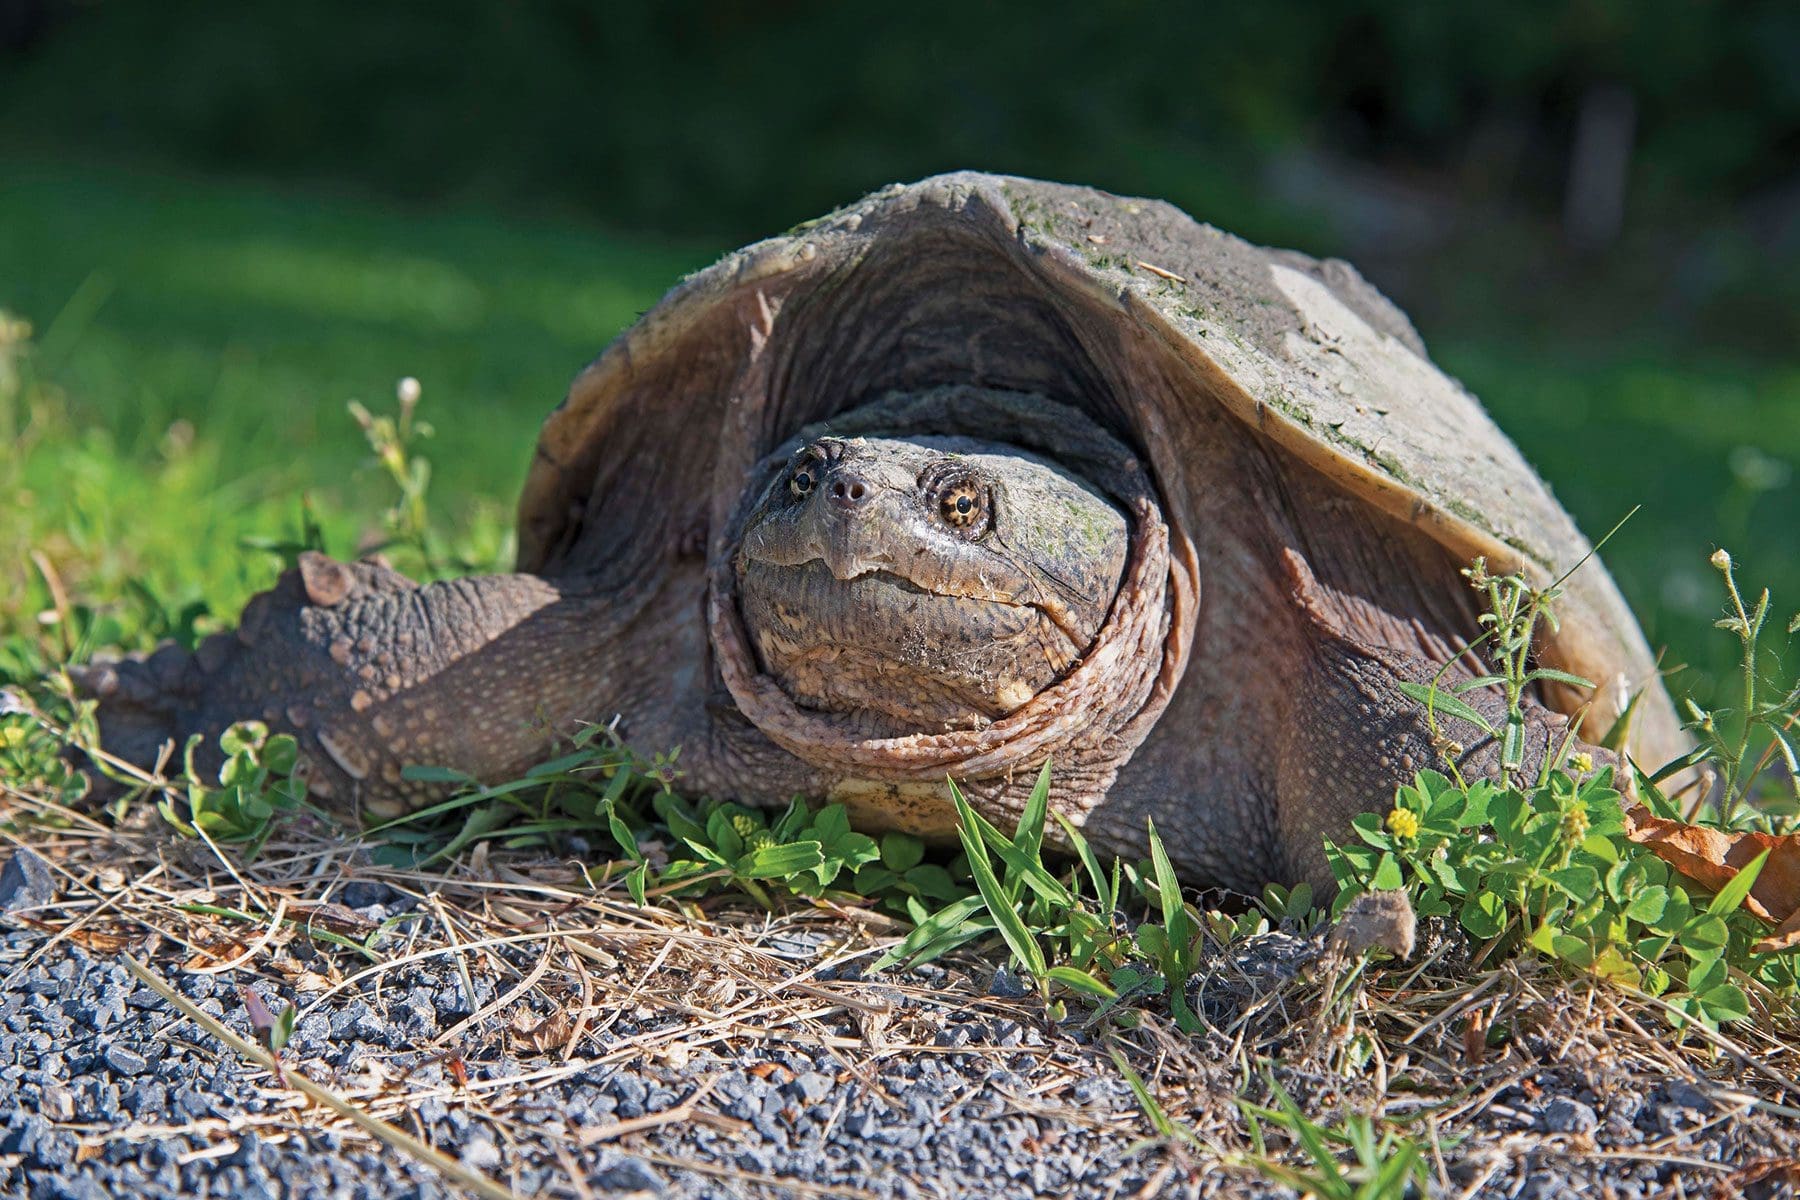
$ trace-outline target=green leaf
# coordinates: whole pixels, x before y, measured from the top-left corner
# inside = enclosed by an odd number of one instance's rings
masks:
[[[1170,950],[1176,954],[1183,954],[1192,941],[1194,930],[1183,901],[1179,883],[1165,848],[1155,829],[1153,820],[1147,820],[1150,847],[1165,930],[1168,936]]]
[[[1117,905],[1117,899],[1108,877],[1100,866],[1098,859],[1084,836],[1058,811],[1052,815],[1063,831],[1064,835],[1076,852],[1094,886],[1098,905],[1104,914],[1109,914]]]
[[[1490,781],[1480,780],[1470,785],[1465,791],[1466,805],[1457,820],[1457,828],[1466,829],[1488,824],[1490,806],[1497,791]]]
[[[841,804],[833,804],[825,807],[812,819],[811,832],[822,844],[830,844],[852,831],[845,806]]]
[[[1108,1000],[1117,999],[1118,992],[1089,973],[1070,966],[1056,966],[1047,971],[1047,979],[1052,982],[1096,998]]]
[[[770,829],[778,841],[791,841],[806,827],[811,814],[803,799],[797,796],[791,799],[787,809]]]
[[[1603,978],[1615,983],[1631,987],[1640,986],[1642,981],[1641,972],[1615,946],[1607,945],[1595,958],[1590,969]]]
[[[604,807],[609,833],[621,851],[634,861],[641,862],[643,857],[637,843],[636,836],[617,813],[615,806],[605,802]]]
[[[1024,806],[1013,840],[1015,847],[1034,858],[1040,856],[1051,780],[1051,762],[1046,759]]]
[[[702,843],[707,840],[706,830],[697,820],[684,802],[672,793],[664,793],[654,797],[652,801],[653,809],[669,828],[672,835],[689,844]]]
[[[1736,984],[1725,983],[1710,988],[1697,997],[1707,1015],[1717,1022],[1745,1020],[1750,1016],[1750,1007],[1744,993]]]
[[[1710,915],[1722,917],[1736,910],[1749,894],[1769,855],[1769,851],[1765,850],[1749,863],[1738,870],[1737,874],[1715,895],[1705,911]]]
[[[286,776],[292,774],[298,762],[298,743],[292,735],[280,734],[269,738],[262,751],[262,762],[269,771],[277,775]]]
[[[1597,686],[1591,681],[1570,673],[1546,667],[1537,667],[1524,677],[1526,683],[1546,680],[1590,690]]]
[[[1668,890],[1661,886],[1653,885],[1645,888],[1632,899],[1625,909],[1625,915],[1632,920],[1652,926],[1662,918],[1667,907],[1669,895]]]
[[[925,863],[911,869],[904,874],[906,884],[918,890],[920,894],[936,900],[947,901],[959,899],[964,895],[965,889],[959,887],[947,871],[941,865]]]
[[[1592,966],[1595,960],[1592,947],[1582,938],[1566,934],[1556,934],[1550,938],[1553,954],[1579,969],[1587,969]]]
[[[990,931],[991,925],[973,919],[984,907],[983,898],[978,895],[957,900],[918,924],[899,944],[891,948],[873,963],[870,970],[878,972],[904,962],[918,965]]]
[[[269,1031],[269,1050],[279,1053],[291,1039],[298,1016],[298,1008],[290,1004],[276,1017]]]
[[[1490,892],[1480,892],[1468,897],[1463,906],[1460,915],[1461,922],[1473,937],[1484,940],[1498,935],[1506,924],[1505,904],[1500,897]]]
[[[422,868],[453,857],[463,848],[503,825],[511,814],[507,810],[506,806],[499,803],[491,803],[484,806],[471,809],[458,833],[441,849],[418,865]]]
[[[924,854],[924,847],[920,839],[901,832],[890,832],[883,835],[880,845],[881,862],[889,869],[903,874],[921,862]]]
[[[1376,849],[1386,851],[1393,843],[1392,835],[1386,831],[1383,815],[1372,812],[1364,812],[1356,815],[1352,821],[1352,829],[1363,842]]]
[[[549,776],[565,774],[574,767],[593,764],[595,757],[594,751],[580,750],[536,765],[525,772],[525,778],[540,779]]]
[[[1591,898],[1599,888],[1599,875],[1592,867],[1576,865],[1550,871],[1547,876],[1551,883],[1569,897],[1579,902]]]
[[[762,847],[752,851],[738,859],[735,869],[739,875],[754,879],[783,879],[821,866],[825,860],[819,844],[810,840]]]
[[[1066,907],[1075,904],[1075,899],[1059,879],[1044,866],[1036,852],[1021,848],[984,817],[970,808],[960,789],[952,779],[949,784],[953,801],[970,812],[982,840],[1007,866],[1008,892],[1016,892],[1018,884],[1023,883],[1053,904]]]
[[[952,786],[952,794],[960,819],[958,831],[978,890],[997,929],[1017,960],[1037,979],[1045,978],[1046,968],[1043,952],[1021,918],[1011,898],[1001,886],[986,852],[975,814],[958,788]]]
[[[1160,963],[1168,953],[1169,941],[1165,929],[1160,925],[1145,923],[1136,928],[1134,939],[1139,950],[1146,958]]]
[[[1642,688],[1632,694],[1624,709],[1610,727],[1599,743],[1603,748],[1622,753],[1628,744],[1639,702],[1643,694]]]
[[[1685,891],[1677,887],[1667,888],[1668,898],[1663,915],[1649,924],[1654,931],[1666,935],[1676,935],[1687,925],[1693,914],[1691,902]]]
[[[252,752],[261,745],[268,735],[267,726],[259,721],[242,721],[232,725],[220,735],[219,741],[222,750],[228,755],[235,755]]]
[[[1165,1138],[1174,1136],[1175,1128],[1160,1104],[1149,1091],[1143,1080],[1125,1059],[1122,1053],[1109,1041],[1108,1050],[1117,1068],[1133,1093],[1143,1111],[1158,1134]]]
[[[1459,718],[1472,724],[1486,733],[1493,734],[1495,730],[1489,721],[1476,710],[1447,691],[1402,680],[1397,685],[1402,692],[1411,698],[1428,706],[1432,711]]]
[[[1698,994],[1724,984],[1728,980],[1729,970],[1720,952],[1714,951],[1701,956],[1696,956],[1689,965],[1686,982],[1689,991]]]
[[[723,858],[729,861],[736,861],[744,854],[745,846],[743,838],[735,829],[730,815],[725,809],[720,808],[713,811],[706,817],[704,842],[716,849]],[[813,843],[815,850],[819,844]]]
[[[1679,933],[1677,939],[1680,945],[1691,953],[1716,952],[1722,951],[1729,943],[1728,929],[1722,917],[1709,912],[1694,917]]]
[[[1385,853],[1382,857],[1369,884],[1370,891],[1399,890],[1405,885],[1399,862],[1392,853]]]
[[[823,846],[828,858],[848,867],[856,867],[881,860],[881,849],[873,838],[863,834],[851,832]]]
[[[414,764],[403,767],[401,774],[404,780],[418,782],[450,783],[465,785],[474,785],[477,781],[471,776],[461,771],[446,767]]]
[[[1581,851],[1609,865],[1621,863],[1619,845],[1610,837],[1603,834],[1591,834],[1581,843]]]

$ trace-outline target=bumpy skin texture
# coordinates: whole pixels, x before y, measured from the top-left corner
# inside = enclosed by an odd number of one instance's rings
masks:
[[[1103,853],[1142,854],[1150,817],[1190,882],[1240,887],[1320,872],[1318,841],[1441,753],[1401,685],[1455,658],[1451,681],[1482,671],[1460,648],[1479,631],[1459,568],[1477,554],[1544,579],[1582,558],[1588,544],[1478,404],[1432,366],[1406,318],[1345,265],[1254,247],[1160,204],[1031,181],[962,174],[888,190],[787,236],[748,248],[684,282],[591,365],[547,423],[520,503],[520,574],[416,587],[379,567],[309,558],[251,606],[237,635],[89,672],[108,745],[144,760],[160,739],[256,716],[299,733],[317,780],[343,801],[389,811],[425,798],[398,781],[402,763],[433,761],[494,779],[520,770],[575,722],[613,719],[645,751],[680,746],[690,791],[776,802],[797,792],[845,801],[865,820],[931,833],[949,829],[948,774],[999,824],[1015,817],[1044,758],[1056,762],[1055,803]],[[1046,463],[1081,485],[1104,534],[1071,555],[1073,525],[1039,530],[1032,553],[984,566],[928,520],[944,497],[919,481],[932,456],[952,451],[988,461],[1006,496],[1035,494],[1029,468]],[[1592,562],[1570,581],[1560,631],[1539,648],[1547,661],[1605,685],[1587,720],[1604,729],[1623,696],[1640,689],[1634,752],[1658,764],[1686,748],[1648,650],[1606,573]],[[825,517],[835,463],[860,465],[875,521],[852,527]],[[1533,746],[1554,745],[1582,697],[1559,691],[1533,700]],[[803,505],[781,500],[808,445],[821,471]],[[1491,770],[1494,748],[1447,719],[1472,771]]]
[[[1107,615],[1124,568],[1127,521],[1105,498],[1056,467],[1003,445],[966,438],[827,438],[806,443],[768,488],[746,525],[736,563],[740,607],[763,666],[800,705],[841,714],[867,733],[979,727],[1016,710],[1062,675],[1089,647]]]

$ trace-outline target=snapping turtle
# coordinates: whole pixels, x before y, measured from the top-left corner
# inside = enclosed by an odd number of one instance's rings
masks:
[[[1402,681],[1424,679],[1479,632],[1474,594],[1458,571],[1473,557],[1544,580],[1590,550],[1570,519],[1475,400],[1433,366],[1408,319],[1346,264],[1251,245],[1164,204],[1029,180],[961,173],[890,188],[692,275],[603,352],[546,422],[520,503],[518,573],[418,585],[376,562],[345,564],[312,553],[246,608],[237,631],[87,673],[112,749],[145,760],[164,739],[258,717],[300,736],[316,791],[384,817],[433,797],[401,767],[432,762],[493,779],[521,771],[574,723],[622,716],[622,733],[643,748],[679,747],[688,789],[755,802],[801,793],[846,801],[865,821],[933,835],[953,827],[946,776],[999,823],[1016,814],[1041,762],[1055,761],[1055,802],[1104,851],[1141,854],[1150,815],[1190,880],[1243,888],[1320,871],[1319,837],[1389,797],[1398,779],[1458,752],[1466,772],[1494,769],[1495,746],[1453,718],[1436,746]],[[1601,682],[1593,697],[1555,686],[1532,698],[1531,751],[1540,757],[1578,711],[1591,738],[1639,690],[1633,750],[1657,763],[1683,748],[1679,726],[1638,627],[1598,562],[1573,576],[1542,660]],[[1492,713],[1500,701],[1478,689],[1464,698]],[[1466,654],[1450,679],[1480,673]]]

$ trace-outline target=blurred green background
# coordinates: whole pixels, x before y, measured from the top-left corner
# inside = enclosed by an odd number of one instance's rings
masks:
[[[963,166],[1031,174],[1163,197],[1247,237],[1350,258],[1412,313],[1439,362],[1474,388],[1594,536],[1642,503],[1606,555],[1654,640],[1708,677],[1730,665],[1733,642],[1708,628],[1722,597],[1706,557],[1721,543],[1791,611],[1800,593],[1800,7],[1787,0],[1628,0],[1464,6],[1406,0],[1175,6],[1133,2],[866,5],[692,0],[654,5],[312,2],[278,7],[200,0],[0,0],[0,305],[35,328],[0,347],[0,633],[28,628],[55,599],[35,549],[74,601],[112,610],[203,601],[228,616],[276,567],[242,539],[293,534],[307,492],[335,552],[352,553],[388,499],[345,401],[389,408],[398,376],[422,379],[435,510],[470,561],[503,561],[512,500],[538,423],[579,367],[686,270],[885,183]]]

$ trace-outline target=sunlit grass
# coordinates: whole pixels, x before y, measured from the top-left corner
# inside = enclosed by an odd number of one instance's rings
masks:
[[[354,553],[383,494],[362,435],[344,411],[350,399],[385,408],[401,375],[423,381],[439,518],[461,531],[473,559],[502,558],[514,500],[539,425],[583,364],[683,273],[710,260],[713,251],[574,229],[502,223],[474,213],[417,214],[161,178],[11,168],[0,198],[0,307],[32,322],[35,347],[26,368],[39,385],[25,411],[0,411],[0,595],[0,628],[17,629],[54,601],[27,552],[35,547],[57,566],[74,600],[115,603],[132,580],[175,608],[197,599],[226,615],[274,577],[275,557],[242,549],[244,538],[292,535],[306,492],[335,553]]]

